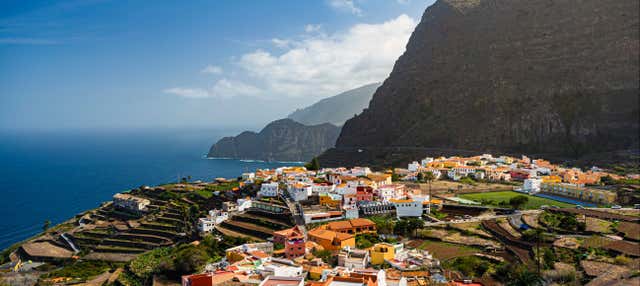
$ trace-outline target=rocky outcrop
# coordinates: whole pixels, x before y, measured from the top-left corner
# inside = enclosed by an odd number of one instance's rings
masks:
[[[547,156],[552,159],[580,158],[617,150],[638,148],[639,111],[639,14],[637,1],[597,0],[440,0],[427,9],[408,42],[406,51],[397,61],[390,76],[376,92],[368,108],[359,115],[345,123],[335,148],[321,156],[321,164],[353,164],[354,157],[360,163],[403,164],[410,156],[433,153],[488,152]]]
[[[227,137],[223,138],[213,145],[208,153],[208,157],[260,160],[271,161],[307,161],[329,148],[333,147],[341,129],[334,125],[327,123],[317,125],[307,126],[289,119],[281,119],[270,123],[258,133],[246,131],[234,137]]]
[[[308,107],[296,110],[286,117],[306,125],[312,125],[324,123],[330,123],[341,127],[347,120],[362,112],[368,105],[375,91],[382,83],[373,83],[354,89],[342,93],[328,98],[323,99]]]

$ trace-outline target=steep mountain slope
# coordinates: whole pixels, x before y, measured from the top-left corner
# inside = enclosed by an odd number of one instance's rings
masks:
[[[427,9],[411,37],[405,53],[398,59],[390,76],[376,92],[369,106],[364,112],[345,123],[335,148],[321,156],[322,164],[400,164],[416,154],[434,153],[491,152],[544,155],[553,159],[580,158],[614,150],[638,148],[639,46],[638,1],[598,0],[440,0]]]
[[[327,123],[317,125],[307,126],[289,119],[281,119],[270,123],[258,133],[246,131],[234,137],[227,137],[223,138],[213,145],[208,153],[208,157],[217,157],[260,160],[271,161],[307,161],[334,145],[341,129],[334,125]]]
[[[286,117],[306,125],[312,125],[324,123],[331,123],[338,126],[343,125],[345,121],[357,114],[367,107],[375,91],[382,83],[373,83],[351,90],[342,93],[335,96],[323,99],[308,107],[296,110]]]

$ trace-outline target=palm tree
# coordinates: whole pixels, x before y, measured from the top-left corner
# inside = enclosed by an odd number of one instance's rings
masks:
[[[431,183],[436,177],[433,172],[429,171],[425,173],[423,177],[425,181],[427,181],[429,189],[429,205],[428,203],[429,208],[429,212],[431,212],[431,208],[432,192]]]

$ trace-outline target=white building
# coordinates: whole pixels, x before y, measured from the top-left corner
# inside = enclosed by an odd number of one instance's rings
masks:
[[[208,218],[199,218],[197,228],[199,232],[206,233],[211,232],[214,228],[216,224],[215,225],[214,221]]]
[[[204,218],[199,218],[197,227],[199,231],[204,233],[211,232],[215,226],[223,222],[229,218],[228,212],[217,210],[209,210],[209,216]]]
[[[146,211],[146,207],[151,204],[150,200],[143,198],[138,197],[128,194],[118,193],[113,196],[113,205],[118,208],[122,208],[128,210],[136,212]]]
[[[335,191],[335,185],[330,183],[314,183],[312,186],[312,192],[313,194],[332,193]]]
[[[353,205],[346,205],[344,206],[343,207],[344,215],[346,219],[352,219],[359,218],[359,208]]]
[[[390,185],[385,185],[381,186],[376,190],[380,199],[383,201],[388,201],[394,199],[401,199],[405,197],[406,196],[405,192],[405,188],[404,185],[394,184]]]
[[[367,268],[369,261],[369,251],[365,250],[355,249],[351,249],[350,247],[346,247],[340,251],[338,255],[338,265],[350,269],[362,269]]]
[[[241,212],[246,210],[250,208],[252,205],[252,201],[248,196],[247,198],[241,199],[237,199],[237,211]]]
[[[393,199],[389,202],[393,203],[396,209],[396,214],[398,218],[407,217],[421,217],[425,211],[428,213],[430,212],[428,203],[429,197],[428,195],[426,196],[414,196],[414,198],[408,199]]]
[[[298,182],[293,183],[288,185],[288,190],[289,194],[294,201],[300,201],[307,200],[308,198],[312,193],[312,187],[311,185],[299,182]]]
[[[427,157],[421,160],[421,165],[422,167],[426,167],[427,165],[428,164],[434,161],[434,158],[430,157]]]
[[[536,193],[540,192],[540,188],[541,186],[542,180],[537,178],[532,178],[530,179],[525,179],[524,182],[522,190],[528,193]]]
[[[272,182],[268,183],[263,183],[259,192],[258,191],[258,196],[261,197],[277,197],[279,194],[279,183],[277,182]]]
[[[355,167],[350,170],[351,175],[358,177],[359,176],[368,176],[371,172],[371,171],[369,167]]]
[[[417,161],[414,161],[409,164],[408,165],[408,169],[410,172],[414,172],[418,171],[421,166]]]
[[[273,276],[269,276],[262,280],[262,282],[257,286],[268,286],[277,285],[298,286],[303,286],[304,284],[304,278],[300,277],[289,277]]]
[[[249,173],[242,173],[242,180],[245,181],[253,181],[255,178],[255,173],[251,172],[247,172]]]
[[[296,265],[293,261],[285,259],[271,258],[266,262],[257,267],[256,271],[264,277],[272,275],[272,276],[289,277],[299,277],[302,275],[303,269],[301,265]]]

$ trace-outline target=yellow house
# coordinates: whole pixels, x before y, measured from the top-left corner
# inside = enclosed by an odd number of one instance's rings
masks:
[[[308,272],[309,274],[309,278],[312,280],[319,280],[322,278],[322,274],[324,270],[329,270],[332,268],[325,266],[313,266],[311,267],[310,267]]]
[[[394,259],[395,255],[395,249],[394,245],[387,243],[376,243],[370,250],[370,263],[373,265],[379,265],[383,264],[386,260],[390,260]]]
[[[560,183],[562,180],[562,178],[556,175],[551,175],[547,176],[543,176],[541,177],[542,183]]]
[[[338,207],[340,206],[342,202],[342,198],[341,196],[337,194],[321,193],[319,196],[319,204],[323,206],[334,207]]]
[[[547,193],[556,194],[562,196],[575,198],[581,200],[593,202],[603,204],[610,204],[615,203],[618,195],[614,192],[607,190],[588,188],[581,186],[571,184],[561,183],[541,183],[541,191]]]

